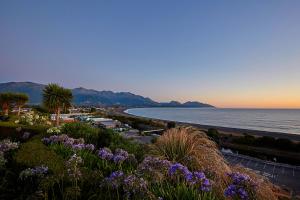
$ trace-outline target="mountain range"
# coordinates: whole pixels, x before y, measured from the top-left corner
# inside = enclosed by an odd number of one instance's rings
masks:
[[[129,92],[121,92],[103,91],[99,91],[80,87],[78,88],[72,89],[73,98],[73,102],[75,105],[88,106],[108,106],[117,105],[129,107],[214,107],[211,105],[194,101],[190,101],[182,103],[175,101],[164,103],[157,102],[149,98],[138,95],[133,94]],[[28,94],[30,99],[29,104],[41,104],[42,100],[42,93],[45,85],[37,83],[29,82],[9,82],[5,83],[0,83],[0,92],[13,92],[24,93]]]

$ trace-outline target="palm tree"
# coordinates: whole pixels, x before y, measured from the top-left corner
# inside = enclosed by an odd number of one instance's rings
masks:
[[[63,88],[57,84],[49,84],[44,88],[43,93],[43,103],[49,110],[54,112],[56,115],[56,126],[59,126],[59,122],[60,116],[61,111],[70,107],[71,106],[72,98],[73,98],[71,90]]]
[[[17,93],[13,95],[15,105],[18,107],[18,116],[20,116],[21,108],[22,107],[28,102],[29,98],[27,94],[19,93]]]
[[[13,96],[15,96],[11,93],[1,93],[0,96],[0,102],[4,115],[8,115],[9,109],[9,108],[11,105],[13,101]]]

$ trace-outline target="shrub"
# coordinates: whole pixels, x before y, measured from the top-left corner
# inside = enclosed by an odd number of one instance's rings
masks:
[[[218,130],[213,128],[209,128],[207,131],[207,136],[208,136],[214,141],[218,144],[219,144],[219,134]]]
[[[220,154],[218,149],[215,143],[207,138],[206,134],[192,128],[186,127],[179,127],[181,128],[171,129],[167,130],[162,136],[158,138],[157,142],[151,145],[151,149],[150,154],[169,160],[173,162],[177,162],[181,163],[185,165],[189,168],[193,170],[200,170],[205,172],[216,182],[215,187],[216,185],[219,195],[223,195],[223,189],[225,188],[226,184],[228,178],[225,175],[226,173],[231,172],[230,168]]]
[[[62,125],[61,132],[63,134],[67,134],[71,137],[76,138],[84,138],[84,140],[88,143],[93,143],[97,145],[98,145],[100,134],[101,134],[98,128],[95,128],[89,124],[85,123],[78,122],[74,122],[72,123],[68,123],[63,126]]]
[[[117,135],[112,139],[110,144],[109,147],[113,150],[120,148],[126,150],[127,152],[135,155],[138,161],[140,161],[143,159],[145,152],[145,146],[129,139],[126,139],[119,135]]]
[[[279,138],[277,139],[275,144],[277,148],[285,150],[292,150],[294,145],[292,141],[288,139],[284,138]]]
[[[24,165],[28,167],[43,166],[41,165],[48,166],[50,170],[57,174],[63,173],[64,169],[64,164],[63,159],[59,156],[52,150],[48,149],[41,141],[39,137],[35,137],[34,139],[26,143],[22,144],[14,157],[14,158],[18,164]]]
[[[176,124],[175,122],[171,121],[167,123],[167,127],[168,129],[175,128]]]
[[[16,120],[15,121],[16,124],[29,125],[31,126],[36,125],[51,125],[51,123],[48,119],[48,116],[40,115],[36,113],[32,112],[28,112],[21,116],[20,119]]]

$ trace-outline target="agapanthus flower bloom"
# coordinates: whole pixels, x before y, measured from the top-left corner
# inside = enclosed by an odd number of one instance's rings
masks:
[[[187,181],[191,181],[193,177],[193,176],[192,172],[189,171],[187,167],[179,163],[176,163],[172,165],[171,166],[169,169],[169,175],[172,176],[176,174],[176,172],[179,172],[180,175],[183,175],[186,180]]]
[[[104,180],[106,183],[107,184],[111,186],[116,189],[117,188],[121,185],[124,177],[124,175],[123,171],[114,171],[116,172],[112,172],[109,177],[105,178]]]
[[[68,169],[67,170],[70,177],[76,179],[74,180],[79,180],[79,179],[81,176],[82,175],[80,170],[79,167],[81,163],[82,165],[83,161],[81,157],[76,155],[75,153],[74,156],[73,154],[69,160],[68,160],[66,164],[67,164]]]
[[[86,144],[85,146],[85,150],[86,149],[90,151],[94,151],[95,147],[93,144]]]
[[[24,132],[23,137],[22,135],[22,139],[28,139],[29,138],[31,134],[28,132]]]
[[[9,139],[5,139],[1,141],[0,142],[0,151],[5,152],[16,149],[19,147],[19,143],[15,142],[11,142]]]
[[[101,148],[98,153],[98,155],[101,159],[106,160],[111,160],[113,157],[113,155],[110,149],[106,148]]]
[[[147,193],[147,182],[142,178],[137,177],[136,175],[131,174],[124,178],[123,184],[123,188],[127,199],[128,199],[133,195],[139,195]]]
[[[33,177],[40,177],[40,178],[45,176],[48,172],[48,167],[46,166],[38,166],[34,168],[28,168],[24,170],[20,173],[19,177],[24,180],[25,179]]]
[[[249,175],[240,173],[239,172],[235,172],[233,173],[229,173],[228,175],[231,179],[232,183],[228,186],[224,192],[224,194],[226,197],[230,197],[234,198],[237,197],[243,200],[247,200],[250,199],[249,195],[254,195],[254,193],[253,192],[256,186],[256,183],[251,179]]]
[[[121,155],[114,155],[113,158],[113,160],[115,164],[119,164],[125,161],[123,160],[127,160],[125,159],[127,158]]]

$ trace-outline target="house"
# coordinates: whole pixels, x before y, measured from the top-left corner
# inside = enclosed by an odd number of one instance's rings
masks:
[[[121,123],[119,121],[107,118],[89,118],[89,121],[93,123],[92,124],[102,127],[107,128],[115,128],[121,126]]]

